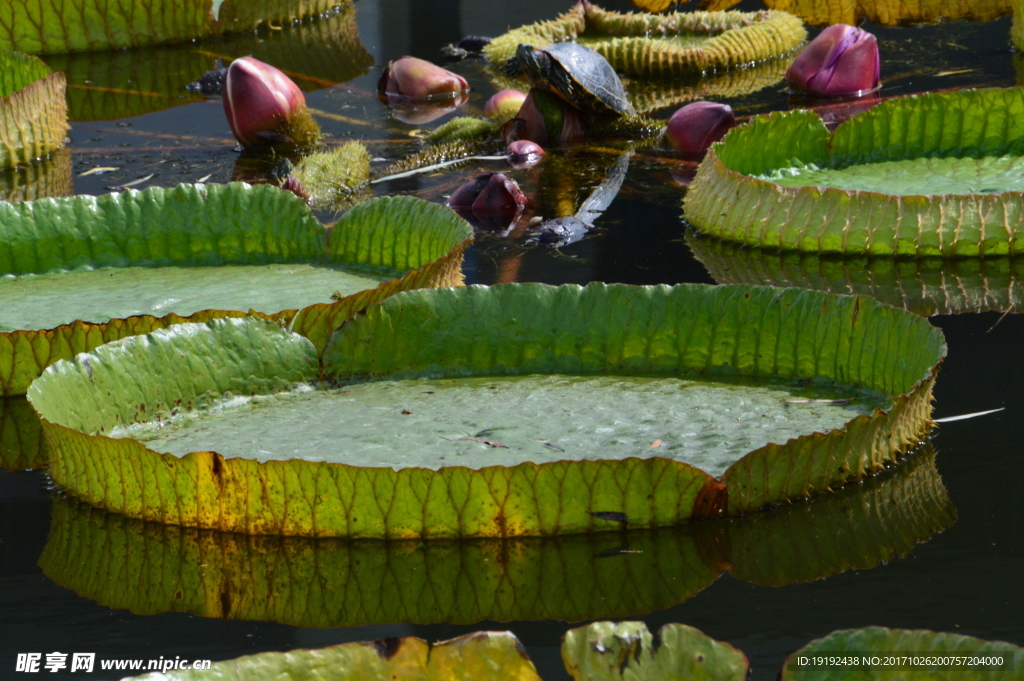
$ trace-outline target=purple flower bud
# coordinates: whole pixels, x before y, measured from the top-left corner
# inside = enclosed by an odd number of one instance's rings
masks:
[[[506,150],[509,164],[516,169],[522,169],[532,167],[540,162],[545,153],[544,149],[540,145],[528,140],[517,140],[509,144]]]
[[[732,108],[726,104],[704,101],[697,101],[679,108],[671,117],[666,128],[666,138],[670,146],[677,151],[692,153],[703,152],[715,142],[721,139],[735,123],[735,117]]]
[[[823,96],[851,95],[875,89],[879,83],[880,61],[877,43],[874,35],[856,27],[843,24],[837,24],[824,29],[793,62],[786,74],[787,81],[793,89]]]
[[[388,63],[378,82],[378,93],[381,99],[396,97],[403,97],[416,100],[436,100],[457,98],[470,90],[467,81],[459,75],[421,59],[407,56]]]
[[[527,95],[517,90],[509,89],[499,91],[488,100],[483,109],[483,116],[490,118],[498,115],[505,111],[509,114],[514,114],[521,106]]]
[[[250,57],[235,59],[228,69],[223,90],[223,105],[232,131],[238,141],[244,146],[254,146],[262,140],[258,133],[272,131],[288,120],[300,109],[305,107],[304,95],[295,83],[277,68]]]

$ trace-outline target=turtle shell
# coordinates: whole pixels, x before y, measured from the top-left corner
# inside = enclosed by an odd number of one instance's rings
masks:
[[[633,113],[621,80],[606,59],[593,49],[571,42],[555,43],[541,50],[551,58],[551,71],[547,78],[551,91],[582,111],[601,114],[629,115]]]

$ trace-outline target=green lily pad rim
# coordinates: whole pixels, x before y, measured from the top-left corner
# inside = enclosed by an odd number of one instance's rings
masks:
[[[919,158],[978,158],[994,155],[1024,155],[1024,129],[1015,121],[1024,118],[1024,88],[1010,87],[921,94],[889,99],[839,125],[830,133],[816,112],[798,109],[759,116],[733,130],[710,148],[684,201],[689,223],[702,233],[766,250],[797,251],[827,255],[888,256],[902,258],[992,257],[1024,254],[1024,233],[1014,206],[1024,203],[1024,192],[1014,191],[993,194],[896,196],[877,192],[826,187],[785,188],[756,176],[800,162],[838,169],[858,164]],[[783,212],[783,206],[798,207],[795,220]],[[829,223],[848,227],[830,230]],[[854,233],[867,230],[867,236]]]

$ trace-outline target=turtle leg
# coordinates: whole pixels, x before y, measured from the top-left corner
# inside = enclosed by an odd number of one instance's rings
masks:
[[[517,57],[510,57],[503,66],[503,71],[508,77],[515,78],[519,77],[522,73],[522,69]]]

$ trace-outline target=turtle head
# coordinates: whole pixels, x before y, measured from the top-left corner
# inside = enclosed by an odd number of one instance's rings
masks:
[[[504,68],[506,74],[513,78],[524,74],[535,86],[540,81],[547,81],[550,68],[550,58],[548,54],[529,45],[519,44],[516,52],[516,56],[509,59]]]

